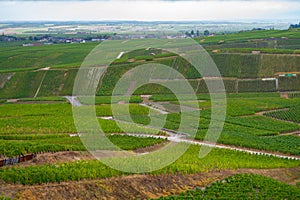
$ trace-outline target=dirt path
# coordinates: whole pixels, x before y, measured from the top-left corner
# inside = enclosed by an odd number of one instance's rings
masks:
[[[79,98],[75,96],[65,96],[65,97],[72,105],[73,106],[82,106],[81,102],[77,99]]]
[[[49,153],[45,153],[37,154],[37,155],[34,159],[24,162],[23,162],[13,165],[15,167],[24,167],[40,165],[53,164],[58,163],[73,162],[81,160],[94,160],[96,159],[90,152],[86,151],[65,151],[61,152]],[[103,158],[115,156],[126,156],[131,155],[142,154],[152,152],[163,147],[164,146],[169,142],[167,141],[165,142],[159,143],[154,145],[130,151],[124,152],[120,152],[105,150],[100,150],[96,152],[97,158]],[[9,165],[8,168],[12,167],[12,165]]]
[[[169,136],[156,136],[144,134],[128,134],[130,135],[140,137],[154,137],[167,139],[168,141],[175,142],[183,142],[195,145],[200,145],[207,146],[215,148],[227,149],[232,150],[244,152],[252,154],[261,155],[272,156],[280,158],[284,158],[291,159],[300,160],[300,156],[288,155],[287,155],[280,153],[270,152],[254,149],[250,149],[239,147],[221,144],[213,144],[208,142],[186,139],[186,136],[181,133],[171,130],[164,129],[161,131],[165,131]],[[166,112],[163,110],[161,110],[161,112]],[[155,108],[158,110],[161,108]],[[267,111],[270,112],[272,111]]]
[[[142,199],[157,198],[161,196],[167,196],[171,194],[178,194],[185,191],[201,187],[205,187],[217,180],[223,179],[234,174],[245,173],[252,173],[267,176],[289,184],[294,184],[299,181],[300,168],[292,168],[290,169],[250,169],[228,170],[216,171],[182,175],[178,174],[148,175],[132,175],[117,177],[95,180],[89,180],[73,181],[58,183],[51,183],[39,185],[27,186],[16,184],[10,184],[0,183],[0,193],[4,193],[6,196],[19,199],[84,199]]]
[[[270,152],[261,150],[245,148],[227,145],[221,144],[215,144],[204,141],[200,141],[188,139],[186,139],[186,136],[180,133],[176,133],[175,131],[170,132],[165,129],[163,130],[166,131],[169,136],[147,135],[149,134],[125,134],[128,135],[138,137],[147,137],[158,138],[167,139],[168,141],[175,142],[180,143],[178,142],[183,142],[188,143],[193,145],[197,145],[208,146],[214,148],[226,149],[231,150],[245,152],[251,154],[261,155],[268,156],[272,156],[280,158],[285,158],[289,159],[300,160],[300,156],[292,155],[288,155],[280,153]]]
[[[274,152],[270,152],[254,149],[248,149],[240,147],[235,147],[227,145],[219,144],[213,144],[208,142],[202,141],[198,141],[194,140],[186,139],[185,135],[181,135],[183,134],[172,130],[163,129],[162,131],[164,131],[169,135],[167,136],[158,136],[143,134],[127,134],[129,135],[139,137],[154,137],[167,139],[168,141],[175,142],[183,142],[195,145],[200,145],[207,146],[215,148],[227,149],[232,150],[244,152],[252,154],[262,155],[278,157],[279,158],[285,158],[289,159],[300,160],[300,156],[285,155],[285,154]],[[70,101],[73,106],[80,106],[82,105],[78,100],[76,97],[71,96],[66,96],[66,98]],[[167,115],[166,111],[163,110],[158,107],[153,108],[158,111],[162,114],[166,113]],[[142,105],[149,107],[145,104]],[[150,107],[153,109],[151,105]],[[267,111],[270,112],[272,111]]]
[[[60,162],[72,162],[80,160],[88,160],[95,159],[89,152],[85,151],[63,151],[65,152],[47,153],[37,154],[37,157],[32,160],[21,163],[14,165],[15,166],[20,166],[25,167],[39,165],[52,164]]]
[[[290,109],[288,108],[283,108],[279,109],[275,109],[266,111],[263,111],[255,113],[255,115],[263,116],[264,114],[278,111],[286,111]],[[284,121],[286,120],[281,120]],[[276,117],[275,119],[277,119]]]
[[[168,112],[162,109],[160,105],[152,102],[150,103],[141,103],[140,105],[151,109],[157,111],[162,114],[164,115],[169,113]]]

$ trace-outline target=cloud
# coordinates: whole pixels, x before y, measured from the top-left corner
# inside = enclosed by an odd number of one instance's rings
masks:
[[[0,19],[3,20],[65,20],[143,20],[147,21],[162,20],[230,20],[253,19],[273,19],[290,18],[292,12],[294,17],[296,12],[300,13],[300,2],[291,0],[287,1],[279,0],[267,0],[259,1],[255,0],[223,1],[219,0],[207,1],[200,0],[196,1],[178,0],[159,0],[137,1],[129,0],[125,1],[115,0],[86,1],[86,0],[73,1],[68,0],[62,1],[51,1],[8,1],[0,2]]]

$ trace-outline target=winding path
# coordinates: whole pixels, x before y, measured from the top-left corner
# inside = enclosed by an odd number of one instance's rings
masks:
[[[82,106],[81,102],[77,99],[79,98],[75,96],[65,96],[65,97],[72,105],[73,106]]]
[[[261,155],[278,157],[279,158],[291,159],[296,160],[300,160],[300,156],[284,155],[285,154],[276,153],[272,153],[264,151],[253,149],[248,149],[239,147],[235,147],[221,144],[215,144],[203,141],[192,140],[190,139],[186,139],[186,137],[179,133],[180,134],[174,134],[172,130],[172,132],[165,131],[169,136],[152,135],[146,134],[135,134],[127,133],[122,135],[126,135],[138,137],[148,137],[155,138],[166,139],[169,141],[179,143],[179,142],[183,142],[188,143],[194,145],[201,145],[211,147],[213,148],[226,149],[244,152],[251,154]]]
[[[188,140],[186,136],[184,133],[180,133],[176,131],[163,128],[159,130],[166,132],[168,136],[155,135],[145,134],[131,134],[133,133],[119,134],[122,135],[126,135],[138,137],[144,137],[159,138],[166,139],[169,141],[178,143],[183,142],[195,145],[199,145],[208,146],[214,148],[226,149],[244,152],[251,154],[261,155],[278,157],[279,158],[291,159],[296,160],[300,160],[300,156],[284,155],[286,154],[276,153],[272,153],[260,150],[254,149],[247,149],[245,148],[226,145],[220,144],[215,144],[208,142],[204,141],[200,141],[189,139]],[[70,103],[74,106],[82,106],[77,97],[71,96],[67,96],[64,98],[67,98]],[[111,119],[115,120],[114,118]]]

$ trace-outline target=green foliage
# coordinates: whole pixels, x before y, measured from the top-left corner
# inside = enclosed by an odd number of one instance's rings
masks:
[[[199,189],[188,191],[177,196],[161,197],[160,196],[159,200],[165,200],[188,199],[230,199],[234,200],[247,199],[292,199],[296,199],[295,200],[300,198],[300,189],[295,187],[264,176],[249,174],[236,174],[238,175],[231,176],[222,180],[217,181],[213,183],[207,187],[203,190]]]
[[[122,76],[122,75],[135,66],[134,64],[120,64],[118,65],[113,65],[107,68],[107,70],[104,75],[100,84],[99,89],[97,93],[97,95],[102,96],[108,96],[112,94],[113,89],[115,86],[115,85]],[[125,94],[121,94],[119,95],[123,95]],[[116,95],[118,95],[117,93]]]
[[[296,55],[261,55],[261,67],[259,71],[259,77],[273,77],[276,73],[283,72],[299,72],[300,68],[300,57]]]
[[[5,84],[4,88],[0,89],[0,98],[5,98],[3,99],[12,98],[33,97],[35,94],[44,76],[45,72],[41,71],[37,72],[21,72],[17,73]]]
[[[295,155],[300,155],[299,144],[300,140],[299,137],[291,135],[268,136],[264,137],[259,137],[259,135],[272,135],[272,132],[263,131],[258,129],[250,129],[240,126],[230,126],[226,125],[223,132],[218,140],[219,143],[244,147],[255,149],[277,152],[287,153]],[[204,138],[199,135],[195,136],[197,137]]]
[[[283,108],[290,107],[296,104],[298,104],[298,100],[285,99],[269,96],[271,97],[260,97],[254,98],[250,96],[250,98],[240,98],[236,98],[235,95],[230,95],[232,96],[227,98],[227,115],[235,117],[236,116],[254,115],[254,114],[258,112]],[[237,95],[237,97],[241,97],[239,96]]]
[[[280,110],[272,112],[268,112],[263,115],[270,117],[287,121],[291,121],[293,122],[300,123],[300,112],[299,107],[293,107],[287,110]]]
[[[106,104],[107,105],[97,105],[96,108],[96,115],[99,116],[113,116],[112,110],[112,106],[117,113],[114,114],[117,115],[123,115],[127,114],[127,109],[129,109],[129,114],[134,115],[148,115],[149,111],[149,108],[146,107],[138,104],[114,104],[110,105]]]
[[[200,44],[204,44],[208,45],[216,44],[220,41],[223,40],[225,44],[232,43],[236,43],[249,42],[249,40],[254,42],[256,43],[258,42],[254,39],[267,39],[272,37],[280,40],[282,37],[286,37],[289,40],[295,39],[299,39],[300,35],[299,31],[287,30],[254,30],[250,31],[245,31],[237,33],[220,35],[215,35],[217,36],[211,37],[199,38],[199,40],[204,39],[206,40],[204,42],[200,42]]]
[[[107,120],[99,119],[99,123],[104,133],[130,133],[149,134],[159,134],[162,132],[160,131],[152,128],[148,128],[135,124],[133,124],[125,122],[119,122],[119,123],[121,127],[119,127],[116,121],[111,120]],[[142,123],[141,121],[140,123]]]
[[[300,80],[299,76],[297,77],[279,77],[278,83],[279,81],[279,88],[277,88],[281,91],[296,91],[300,90]]]
[[[0,156],[12,157],[26,154],[31,153],[59,152],[60,151],[85,151],[86,149],[84,145],[82,144],[81,139],[77,136],[72,137],[66,134],[34,134],[26,135],[0,135]],[[107,135],[108,139],[117,146],[125,150],[134,150],[140,148],[151,146],[165,141],[164,139],[142,138],[124,135]],[[110,150],[109,148],[103,147],[104,150]]]
[[[251,116],[247,117],[243,117],[237,118],[228,117],[226,118],[226,122],[233,124],[243,125],[244,126],[258,129],[272,131],[280,133],[281,132],[288,132],[293,131],[300,130],[300,126],[294,123],[292,123],[280,121],[266,117],[262,116]]]
[[[288,97],[291,98],[300,98],[300,93],[298,92],[290,92],[292,93],[288,93]]]
[[[0,67],[0,71],[14,71],[18,69],[27,69],[49,67],[78,67],[91,50],[98,44],[96,43],[88,43],[84,44],[62,44],[43,46],[24,47],[22,46],[8,47],[4,47],[0,48],[0,61],[1,65]]]
[[[238,83],[238,91],[241,92],[275,92],[276,90],[276,84],[275,80],[270,81],[256,80],[239,80]]]
[[[36,136],[34,140],[23,140],[25,141],[19,140],[0,140],[0,155],[2,156],[11,157],[28,154],[29,153],[41,153],[48,152],[69,151],[69,150],[76,151],[85,151],[86,149],[81,143],[80,139],[77,137],[71,137],[67,135],[64,137],[56,137],[58,138],[53,137],[49,137],[45,139],[41,138],[38,137],[40,136]]]
[[[97,105],[104,104],[115,104],[121,102],[123,102],[129,98],[122,96],[113,96],[115,97],[107,96],[95,96],[95,102],[93,102]],[[131,96],[129,102],[130,103],[141,103],[142,101],[141,97],[139,96]],[[92,103],[90,98],[83,97],[79,97],[80,102],[83,104],[87,105],[91,105]]]
[[[18,100],[18,102],[41,102],[46,101],[46,102],[50,101],[57,102],[64,102],[67,100],[63,97],[55,96],[50,96],[48,97],[44,97],[28,98],[23,98]]]
[[[283,49],[265,48],[222,48],[221,51],[223,53],[252,53],[252,51],[260,51],[260,53],[267,54],[297,54],[298,52],[297,50],[287,49]],[[284,42],[280,41],[281,44],[284,44],[282,43]]]
[[[268,168],[291,167],[299,166],[299,161],[296,161],[265,156],[253,155],[241,152],[222,149],[213,149],[209,155],[202,159],[198,158],[199,147],[192,145],[179,159],[170,165],[160,170],[153,172],[153,174],[172,173],[193,173],[225,169],[252,168]],[[124,174],[106,166],[106,165],[99,161],[93,160],[88,161],[81,161],[69,163],[58,163],[53,165],[49,165],[24,167],[20,167],[4,168],[0,169],[0,176],[3,181],[11,183],[32,184],[38,184],[50,182],[59,182],[71,180],[106,178]],[[171,156],[175,156],[177,147],[171,147]],[[145,163],[146,167],[151,163]]]
[[[9,104],[1,105],[0,108],[0,116],[1,118],[8,117],[24,117],[29,116],[27,117],[40,116],[72,116],[72,114],[71,105],[66,103],[61,103],[57,102],[59,103],[54,103],[48,104],[44,103],[40,104],[36,103],[37,104]]]
[[[258,75],[259,66],[260,60],[260,56],[256,55],[229,54],[225,53],[227,54],[217,53],[219,54],[211,54],[211,55],[217,66],[223,78],[224,77],[228,77],[249,78],[256,78]]]
[[[3,192],[1,196],[0,195],[0,200],[10,200],[10,198],[6,197],[5,196]]]
[[[71,105],[64,103],[50,103],[52,104],[43,103],[41,104],[5,104],[0,106],[0,130],[1,134],[19,134],[60,133],[76,133],[77,131],[75,127],[71,107]],[[126,132],[135,133],[142,133],[159,134],[158,130],[142,127],[134,124],[122,123],[126,127],[125,131],[119,128],[115,121],[99,119],[99,122],[105,133],[122,133]],[[149,112],[149,108],[136,104],[130,104],[129,107],[129,112],[134,119],[139,123],[139,115],[147,116]],[[101,105],[96,107],[96,112],[97,116],[112,116],[111,105]],[[126,120],[126,114],[124,118],[122,115],[126,113],[126,108],[128,105],[115,104],[118,113],[115,117],[119,119]]]
[[[75,81],[75,77],[77,72],[77,70],[50,70],[46,72],[46,75],[43,81],[42,81],[40,90],[38,94],[38,96],[43,96],[41,97],[48,96],[69,95],[73,94],[72,93],[73,87],[73,82]]]

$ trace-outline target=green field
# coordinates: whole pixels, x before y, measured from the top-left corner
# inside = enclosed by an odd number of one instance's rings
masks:
[[[144,172],[142,184],[148,184],[147,176],[169,175],[180,177],[189,174],[222,172],[228,170],[238,173],[243,169],[262,169],[266,171],[273,169],[283,170],[288,168],[298,170],[300,166],[299,158],[300,154],[300,100],[299,96],[300,86],[300,30],[277,30],[247,31],[236,33],[194,38],[198,42],[204,46],[216,64],[222,76],[226,94],[226,104],[221,104],[220,93],[223,88],[217,87],[210,95],[207,85],[216,83],[216,77],[202,77],[191,64],[179,56],[161,49],[147,48],[125,53],[121,58],[115,60],[100,79],[94,99],[84,96],[77,97],[79,106],[71,105],[64,96],[71,96],[78,69],[85,58],[98,43],[72,44],[59,44],[25,47],[17,43],[0,45],[0,162],[5,159],[33,153],[38,154],[35,160],[10,166],[0,167],[0,187],[10,187],[17,183],[19,188],[30,186],[34,188],[44,184],[51,184],[60,189],[62,181],[67,185],[72,180],[86,188],[93,187],[90,181],[111,180],[122,178],[136,179],[135,175],[108,167],[101,160],[81,158],[69,158],[73,161],[53,162],[38,160],[49,154],[55,157],[58,152],[67,153],[87,151],[83,143],[85,131],[81,132],[75,126],[73,111],[94,109],[97,124],[111,142],[131,155],[137,153],[134,157],[101,158],[121,166],[132,166],[138,163],[149,172]],[[204,188],[187,191],[186,186],[179,186],[185,192],[177,196],[180,192],[166,190],[160,199],[300,199],[299,188],[262,176],[250,174],[240,174],[219,180]],[[137,66],[151,63],[160,63],[176,70],[185,77],[195,93],[195,97],[183,91],[179,98],[168,88],[155,83],[144,85],[136,89],[128,102],[128,97],[124,93],[111,97],[115,85],[126,72]],[[222,117],[213,118],[212,112],[221,107],[226,111],[224,125],[217,142],[217,146],[204,158],[199,158],[199,149],[213,141],[209,139],[217,133],[218,123]],[[164,79],[167,83],[178,83],[178,89],[182,88],[173,71],[159,71],[154,67],[150,77],[154,80]],[[156,165],[147,156],[156,158],[161,162],[171,158],[175,158],[180,150],[186,147],[186,143],[192,144],[183,155],[171,164],[161,169],[156,170]],[[99,150],[116,153],[114,148],[107,143],[100,146],[91,146],[91,150]],[[292,180],[287,183],[295,185],[299,182],[299,174]],[[168,144],[170,148],[161,152],[155,150]],[[135,80],[128,80],[129,85],[128,92],[135,84]],[[189,125],[181,126],[182,116]],[[248,150],[258,152],[263,155],[249,154]],[[92,144],[99,144],[93,136]],[[161,179],[161,187],[168,183]],[[84,124],[89,125],[90,120],[85,120]],[[294,159],[281,158],[287,155]],[[9,193],[13,198],[18,196]],[[114,109],[119,112],[113,114]],[[264,154],[269,152],[272,156]]]
[[[195,146],[191,146],[185,154],[174,163],[169,166],[158,171],[152,172],[152,174],[177,173],[189,174],[214,170],[228,169],[249,168],[259,168],[264,169],[268,168],[291,167],[299,166],[299,161],[295,161],[270,157],[251,155],[245,153],[219,149],[214,149],[205,159],[199,159],[198,156],[199,147]],[[0,170],[0,174],[3,181],[10,183],[33,184],[39,183],[60,182],[70,180],[93,179],[104,178],[121,175],[126,173],[115,170],[108,167],[99,161],[91,160],[93,161],[83,161],[68,163],[63,163],[56,165],[50,165],[26,167],[21,167],[5,168]],[[147,166],[149,163],[145,163]]]
[[[298,199],[300,196],[300,189],[280,182],[269,178],[257,175],[240,174],[226,178],[226,179],[215,182],[210,185],[203,190],[198,188],[195,190],[186,192],[181,194],[177,196],[176,195],[167,197],[162,197],[158,200],[166,200],[189,199],[237,199],[237,200],[242,199]]]

